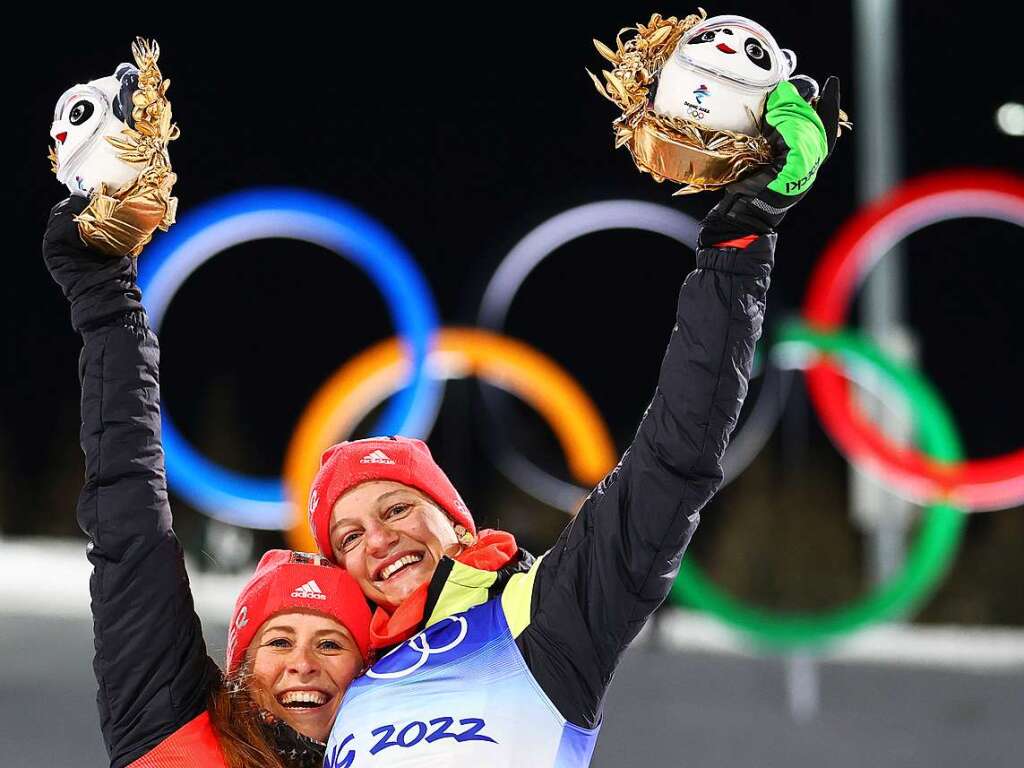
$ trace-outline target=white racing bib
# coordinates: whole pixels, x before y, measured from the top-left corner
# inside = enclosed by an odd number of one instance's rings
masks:
[[[471,609],[440,620],[384,657],[348,689],[327,746],[324,768],[402,767],[497,768],[527,765],[548,768],[579,768],[589,765],[599,729],[587,730],[567,722],[549,700],[531,674],[514,641],[498,598]]]

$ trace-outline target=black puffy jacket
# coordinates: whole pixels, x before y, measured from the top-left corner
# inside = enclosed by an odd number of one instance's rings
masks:
[[[755,344],[760,336],[776,235],[738,237],[719,246],[698,248],[697,267],[684,281],[656,390],[632,443],[620,461],[590,495],[551,549],[526,572],[485,573],[443,557],[430,582],[422,622],[411,631],[445,632],[443,620],[500,598],[502,616],[534,681],[565,721],[588,730],[598,727],[608,686],[625,649],[669,593],[702,509],[723,482],[721,461],[746,395]],[[355,750],[375,743],[366,736],[392,726],[369,729],[363,719],[384,718],[387,705],[375,700],[372,694],[342,705],[332,745],[351,735]],[[414,710],[420,722],[432,721],[433,703],[436,687],[418,688],[410,675],[404,688],[388,689],[387,694],[404,696],[405,715]],[[391,672],[384,672],[382,684],[363,679],[355,686],[392,685]],[[476,686],[470,671],[454,685]],[[473,711],[473,718],[500,716]],[[413,657],[423,651],[410,640]],[[485,686],[486,667],[478,683]]]
[[[85,480],[77,508],[78,523],[90,539],[86,552],[94,570],[90,579],[95,647],[94,667],[101,729],[113,768],[125,767],[205,712],[209,688],[220,680],[220,670],[206,652],[199,619],[195,614],[180,544],[173,531],[164,467],[159,408],[159,346],[148,325],[135,282],[135,260],[117,259],[90,251],[81,241],[74,219],[88,201],[74,196],[52,209],[43,244],[45,264],[71,303],[72,324],[85,341],[78,366],[81,383],[81,443],[85,456]]]

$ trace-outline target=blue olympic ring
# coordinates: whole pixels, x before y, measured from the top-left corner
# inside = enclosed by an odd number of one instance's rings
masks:
[[[385,298],[397,333],[407,341],[413,364],[409,384],[393,398],[374,429],[374,433],[422,436],[429,429],[441,396],[441,385],[426,374],[425,365],[434,333],[438,326],[438,312],[428,285],[413,258],[387,229],[360,211],[339,200],[314,192],[283,188],[261,188],[234,193],[191,211],[168,233],[154,240],[140,264],[139,283],[153,329],[157,330],[174,293],[195,269],[222,251],[239,244],[272,237],[298,240],[318,245],[352,261],[369,275]],[[282,529],[290,523],[291,507],[281,478],[253,478],[222,468],[201,456],[179,432],[164,409],[162,429],[168,474],[175,492],[209,516],[234,525],[263,529]]]

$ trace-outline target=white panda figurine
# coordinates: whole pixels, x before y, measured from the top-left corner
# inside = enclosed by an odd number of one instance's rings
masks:
[[[119,138],[126,127],[135,127],[132,118],[132,96],[137,87],[139,70],[130,64],[120,64],[113,75],[70,87],[56,103],[50,134],[55,143],[55,170],[58,180],[66,185],[72,194],[87,197],[105,183],[106,194],[113,194],[137,179],[141,166],[127,163],[117,156],[122,153],[107,141],[107,137]]]
[[[760,134],[759,124],[768,94],[795,70],[797,56],[790,50],[780,48],[771,34],[756,22],[742,16],[715,16],[704,20],[686,32],[660,72],[653,108],[657,114],[685,119],[711,129],[732,131],[752,136]]]

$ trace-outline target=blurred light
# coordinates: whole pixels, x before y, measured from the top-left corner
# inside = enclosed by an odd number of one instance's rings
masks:
[[[251,529],[229,525],[209,517],[205,528],[203,553],[210,561],[203,562],[203,566],[212,565],[212,570],[221,573],[236,573],[244,571],[252,561],[255,549],[255,536]]]
[[[1008,102],[1000,106],[997,111],[995,118],[998,128],[1004,133],[1011,136],[1024,136],[1024,104],[1013,102]]]

